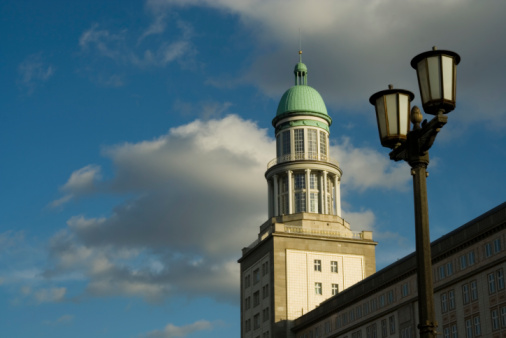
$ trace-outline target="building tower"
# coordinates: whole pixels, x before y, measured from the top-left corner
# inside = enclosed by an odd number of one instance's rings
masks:
[[[325,300],[375,272],[375,243],[370,231],[352,232],[350,226],[341,216],[340,183],[342,172],[337,161],[329,158],[329,130],[332,120],[319,93],[307,84],[308,70],[299,53],[299,61],[294,68],[295,84],[285,92],[279,103],[276,115],[272,122],[275,129],[277,157],[268,163],[266,174],[268,189],[268,220],[260,226],[258,237],[252,244],[242,250],[242,256],[239,260],[241,267],[241,338],[293,337],[290,330],[293,320],[316,307]]]

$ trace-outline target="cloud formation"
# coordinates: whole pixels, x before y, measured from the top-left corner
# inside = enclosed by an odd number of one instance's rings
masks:
[[[43,61],[41,54],[35,54],[27,57],[24,61],[19,64],[18,69],[18,84],[26,90],[28,94],[32,94],[36,87],[42,83],[48,81],[53,75],[55,71],[54,66],[50,65]]]
[[[148,333],[143,337],[150,338],[166,338],[185,337],[194,332],[208,330],[212,330],[213,326],[211,322],[204,320],[200,320],[190,324],[182,326],[176,326],[170,323],[162,330],[155,330]]]
[[[85,295],[100,297],[119,295],[139,296],[150,302],[160,302],[174,294],[192,296],[208,296],[235,303],[237,294],[240,249],[256,238],[258,227],[266,220],[266,185],[264,175],[266,164],[275,154],[275,141],[254,123],[232,114],[219,119],[198,120],[171,129],[167,134],[152,140],[108,146],[101,153],[112,162],[115,174],[111,180],[102,180],[99,166],[90,165],[73,172],[61,190],[65,193],[92,195],[97,192],[131,196],[127,201],[116,206],[108,217],[91,217],[76,215],[68,220],[67,228],[54,235],[49,246],[51,261],[43,276],[50,278],[81,275],[87,280]],[[385,180],[396,189],[402,189],[406,182],[405,175],[396,175],[379,160],[381,156],[371,149],[356,148],[348,142],[331,145],[333,155],[344,160],[354,169],[343,177],[350,189],[385,188]],[[370,211],[351,212],[347,214],[362,224],[355,224],[357,230],[372,228],[374,217]],[[366,165],[363,157],[378,159],[375,165]],[[206,276],[205,284],[200,276]]]

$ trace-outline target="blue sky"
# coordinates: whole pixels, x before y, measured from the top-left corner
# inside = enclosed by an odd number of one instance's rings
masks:
[[[281,94],[293,84],[293,66],[297,61],[300,29],[304,61],[309,69],[308,83],[320,92],[332,117],[331,136],[332,155],[341,163],[343,214],[355,230],[373,230],[376,241],[378,270],[414,250],[413,201],[408,165],[388,161],[388,150],[380,146],[373,108],[368,101],[369,96],[391,84],[415,92],[414,104],[420,104],[415,71],[408,65],[412,57],[435,46],[456,51],[463,57],[458,69],[458,103],[432,149],[428,183],[431,235],[434,240],[504,201],[506,158],[504,130],[506,126],[504,40],[506,3],[502,1],[399,1],[305,1],[215,0],[87,1],[83,2],[6,0],[0,5],[1,49],[0,155],[2,159],[0,182],[0,337],[237,337],[239,333],[239,259],[242,248],[252,242],[267,214],[265,171],[267,162],[275,156],[272,122]]]

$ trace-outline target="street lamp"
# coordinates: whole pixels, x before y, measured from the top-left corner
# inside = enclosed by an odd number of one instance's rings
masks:
[[[419,86],[424,111],[429,114],[436,115],[430,122],[425,121],[421,123],[423,118],[419,108],[414,106],[410,113],[410,104],[414,96],[411,92],[400,89],[395,89],[390,84],[388,90],[383,90],[372,95],[369,100],[371,104],[375,106],[381,145],[393,149],[389,155],[391,160],[397,161],[404,160],[410,165],[413,178],[415,221],[419,319],[418,327],[421,337],[437,337],[433,293],[433,287],[426,179],[428,175],[426,170],[429,163],[429,156],[428,152],[441,128],[447,123],[447,114],[455,108],[456,98],[456,66],[460,61],[460,57],[455,51],[437,50],[434,46],[432,51],[419,54],[412,59],[411,65],[417,72]],[[409,130],[409,119],[413,124],[413,131]]]

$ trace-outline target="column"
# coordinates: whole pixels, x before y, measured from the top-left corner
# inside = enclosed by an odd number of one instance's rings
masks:
[[[288,182],[288,214],[293,214],[293,183],[292,185],[293,178],[292,176],[293,172],[289,170],[288,172],[287,170]]]
[[[274,175],[273,178],[273,183],[274,197],[273,195],[274,204],[273,202],[274,208],[274,216],[278,216],[279,214],[279,207],[278,209],[279,203],[278,182],[278,175]]]
[[[324,183],[323,187],[324,193],[324,202],[323,206],[324,214],[328,214],[329,213],[328,208],[327,197],[328,191],[327,176],[328,172],[327,171],[323,171],[323,179]]]
[[[335,192],[336,210],[336,215],[340,217],[342,217],[341,214],[341,203],[340,184],[340,177],[337,175],[335,175]]]
[[[325,206],[324,199],[324,187],[323,174],[321,174],[319,175],[320,185],[319,189],[320,201],[320,213],[322,214],[326,213],[324,211],[324,204]]]
[[[311,170],[309,169],[307,169],[305,170],[306,174],[306,212],[310,212],[310,174]]]
[[[268,217],[269,219],[274,216],[273,213],[273,195],[272,197],[273,191],[272,186],[272,182],[271,180],[267,180],[268,190]]]

